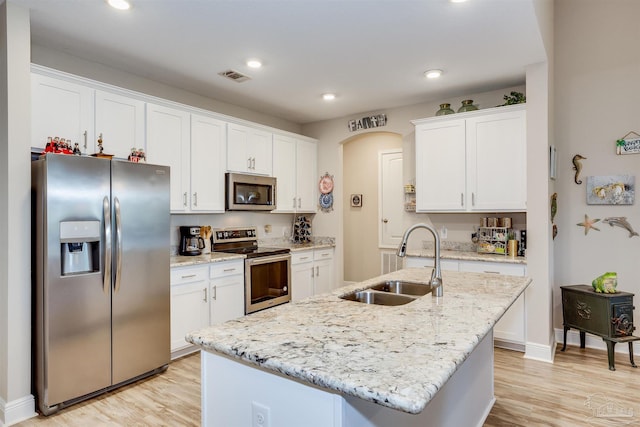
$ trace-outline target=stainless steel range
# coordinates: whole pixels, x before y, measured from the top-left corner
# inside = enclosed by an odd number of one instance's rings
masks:
[[[286,248],[259,247],[257,240],[257,227],[235,227],[231,228],[214,228],[212,236],[212,251],[242,254],[246,256],[245,265],[245,315],[270,307],[289,302],[291,298],[290,284],[291,280],[290,266],[291,262],[290,250]]]

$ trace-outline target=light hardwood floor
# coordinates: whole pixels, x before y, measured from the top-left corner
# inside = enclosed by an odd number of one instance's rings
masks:
[[[592,349],[583,349],[569,346],[566,352],[557,351],[554,364],[524,359],[522,353],[500,349],[495,350],[495,387],[496,403],[483,427],[523,426],[532,427],[546,426],[565,427],[592,426],[597,427],[640,426],[640,369],[631,368],[627,354],[616,354],[616,372],[609,371],[606,352]],[[22,422],[17,426],[83,426],[200,426],[200,358],[197,353],[174,361],[165,373],[65,409],[49,417],[38,417]],[[628,416],[615,416],[597,411],[597,409],[617,409]]]

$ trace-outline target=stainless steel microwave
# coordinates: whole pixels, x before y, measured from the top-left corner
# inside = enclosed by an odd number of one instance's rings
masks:
[[[226,173],[226,196],[225,209],[229,211],[252,211],[256,210],[263,211],[269,211],[276,208],[276,177],[271,177],[245,174],[235,173]]]

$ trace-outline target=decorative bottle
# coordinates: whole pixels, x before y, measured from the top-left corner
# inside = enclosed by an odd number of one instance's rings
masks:
[[[462,102],[462,106],[458,109],[458,113],[469,111],[473,111],[479,109],[474,105],[473,104],[473,100],[463,100]]]

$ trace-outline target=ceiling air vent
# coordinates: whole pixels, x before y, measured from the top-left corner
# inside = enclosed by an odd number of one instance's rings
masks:
[[[237,71],[233,70],[227,70],[222,72],[218,73],[219,75],[227,78],[239,83],[245,81],[250,80],[250,77],[243,74]]]

